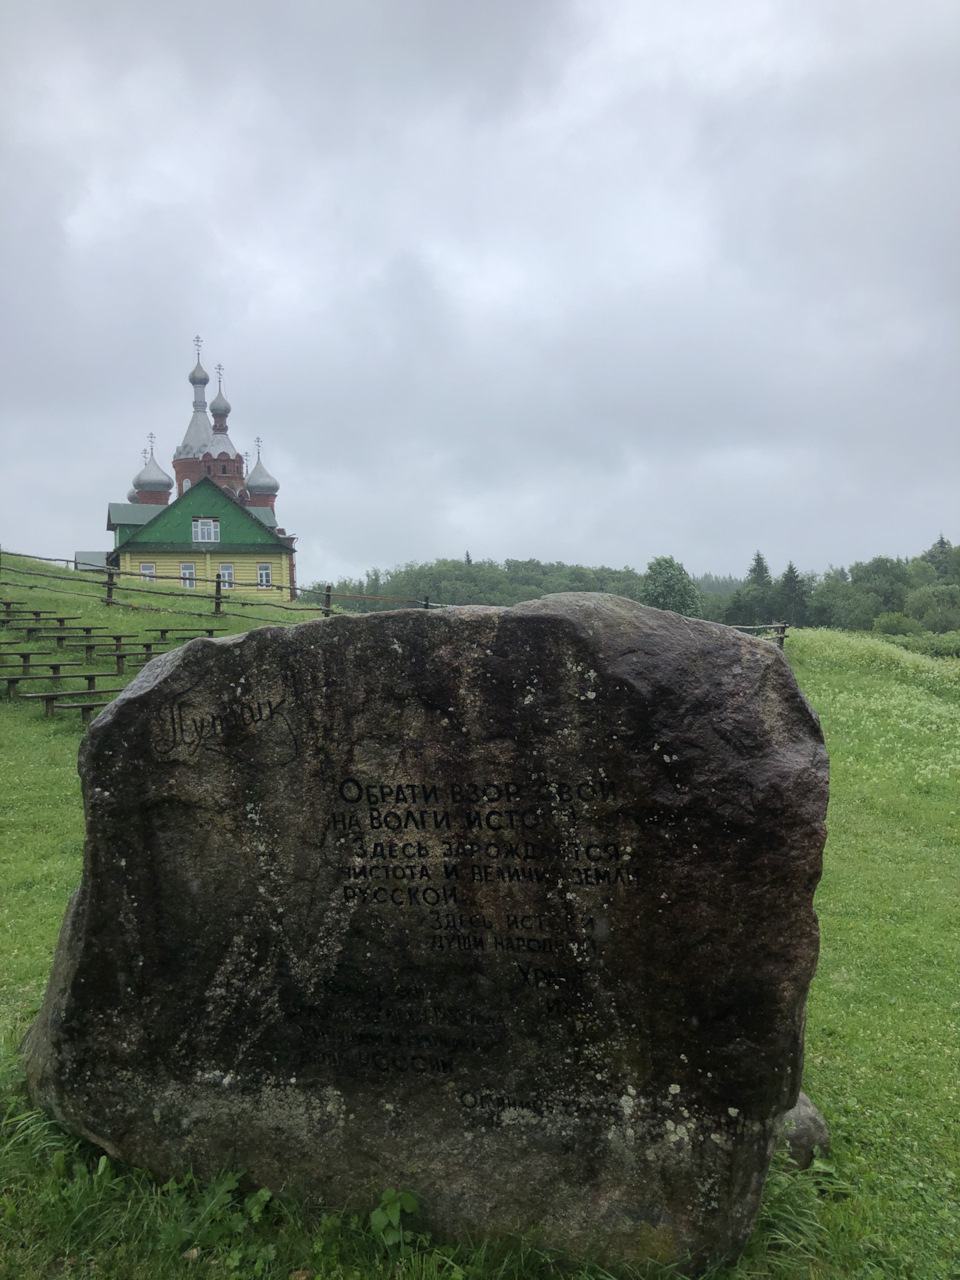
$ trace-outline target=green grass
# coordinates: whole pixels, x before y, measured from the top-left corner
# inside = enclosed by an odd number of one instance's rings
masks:
[[[713,1280],[818,1280],[826,1277],[960,1279],[960,1084],[958,907],[960,903],[960,662],[910,653],[868,636],[800,630],[788,642],[789,657],[808,697],[821,714],[831,756],[832,788],[825,873],[817,899],[822,931],[821,963],[809,1004],[805,1088],[826,1116],[833,1134],[832,1156],[802,1175],[778,1165],[771,1174],[757,1230],[738,1266],[718,1269]],[[36,704],[0,704],[0,1116],[8,1115],[0,1130],[0,1277],[91,1276],[151,1280],[181,1276],[351,1278],[399,1276],[462,1280],[601,1280],[607,1273],[591,1264],[574,1270],[533,1249],[450,1247],[414,1236],[388,1250],[367,1217],[373,1205],[322,1214],[319,1206],[286,1204],[226,1174],[209,1187],[184,1179],[161,1185],[140,1171],[115,1168],[102,1154],[29,1109],[15,1050],[42,997],[66,900],[79,881],[83,827],[76,762],[81,726],[66,714],[46,720]],[[59,607],[139,633],[164,621],[149,609],[100,606],[94,584],[81,584],[88,600],[54,595],[55,582],[27,594],[3,573],[1,595],[29,596],[36,608]],[[191,599],[191,606],[209,613],[210,601]]]
[[[854,1189],[844,1204],[827,1203],[823,1217],[838,1257],[836,1275],[960,1277],[960,910],[960,663],[903,652],[878,639],[827,632],[799,632],[791,642],[790,658],[802,687],[821,715],[831,759],[831,798],[824,877],[817,898],[822,936],[820,967],[809,1000],[806,1087],[828,1118],[833,1136],[832,1162]]]

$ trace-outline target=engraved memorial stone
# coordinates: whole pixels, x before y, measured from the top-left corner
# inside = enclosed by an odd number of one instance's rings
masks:
[[[782,1118],[799,1097],[806,992],[817,962],[818,930],[812,903],[823,847],[828,767],[818,724],[782,655],[765,641],[609,596],[569,594],[517,606],[341,617],[191,644],[154,660],[91,727],[80,753],[88,832],[82,885],[67,911],[46,1001],[24,1047],[32,1096],[52,1114],[117,1157],[157,1171],[243,1169],[261,1183],[342,1203],[400,1186],[419,1197],[427,1227],[447,1237],[525,1233],[571,1254],[616,1259],[691,1257],[698,1266],[737,1252],[749,1234]]]

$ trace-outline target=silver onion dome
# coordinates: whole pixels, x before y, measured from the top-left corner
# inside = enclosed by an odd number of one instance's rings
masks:
[[[133,487],[136,492],[170,492],[174,486],[174,480],[159,466],[152,453],[142,469],[133,479]]]
[[[258,456],[256,465],[246,478],[245,486],[250,494],[277,495],[280,486],[278,482],[267,470]]]
[[[217,394],[209,405],[209,411],[215,417],[224,417],[230,414],[232,406],[223,394],[222,390],[218,390]]]

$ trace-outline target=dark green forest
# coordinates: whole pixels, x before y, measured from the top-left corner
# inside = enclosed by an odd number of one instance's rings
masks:
[[[699,617],[714,617],[703,601],[727,599],[742,584],[739,579],[706,577],[693,580],[673,557],[661,557],[650,562],[644,574],[632,568],[590,567],[535,560],[473,560],[468,554],[462,559],[441,559],[425,564],[411,563],[386,571],[370,569],[362,580],[343,578],[332,584],[334,605],[338,596],[371,597],[365,600],[352,599],[339,602],[351,610],[369,611],[397,607],[397,602],[411,603],[427,600],[435,604],[475,604],[510,605],[556,592],[606,592]],[[303,601],[322,604],[325,584],[316,583],[300,593]]]
[[[550,593],[578,591],[609,592],[656,607],[737,626],[759,626],[779,619],[795,627],[811,626],[880,633],[902,646],[935,655],[960,653],[960,551],[941,535],[932,546],[913,558],[877,557],[845,567],[830,566],[824,573],[800,572],[791,560],[779,576],[772,576],[765,556],[758,549],[743,578],[708,574],[694,578],[672,556],[652,559],[643,573],[629,567],[619,569],[530,560],[507,560],[439,559],[427,564],[411,563],[386,571],[371,568],[363,579],[343,578],[332,584],[332,603],[356,612],[389,609],[405,603],[510,605]],[[326,584],[316,583],[302,591],[303,601],[322,604]]]

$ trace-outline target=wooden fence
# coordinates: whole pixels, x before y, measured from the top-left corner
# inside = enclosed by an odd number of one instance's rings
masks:
[[[788,634],[787,628],[788,624],[782,621],[773,621],[767,624],[751,625],[744,625],[734,624],[733,629],[746,632],[757,632],[772,633],[772,638],[779,648],[783,650],[785,640]]]

